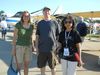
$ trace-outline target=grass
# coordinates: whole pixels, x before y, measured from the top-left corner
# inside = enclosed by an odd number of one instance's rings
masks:
[[[100,38],[100,34],[89,34],[85,37],[89,37]]]

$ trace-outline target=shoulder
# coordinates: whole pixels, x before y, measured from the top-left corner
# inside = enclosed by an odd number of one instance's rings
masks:
[[[45,21],[44,20],[40,20],[37,24],[37,28],[38,27],[45,23]]]
[[[76,30],[71,31],[73,32],[73,36],[77,41],[77,39],[80,40],[81,38],[81,37],[78,31]]]
[[[86,23],[85,22],[81,22],[77,24],[80,26],[86,26]]]
[[[17,23],[16,23],[15,27],[18,28],[20,28],[22,24],[20,21]]]
[[[58,20],[52,20],[52,21],[55,26],[59,31],[60,32],[61,32],[61,28],[58,22],[56,21]]]
[[[55,24],[58,25],[58,22],[57,21],[53,19],[54,20],[50,20]]]
[[[43,20],[40,20],[37,24],[37,26],[42,24],[46,21]]]
[[[65,33],[65,31],[61,31],[59,35],[59,36],[63,36]]]
[[[46,21],[43,20],[40,20],[38,23],[38,24]]]
[[[71,32],[75,35],[79,35],[79,32],[76,30],[72,30]]]
[[[34,28],[34,24],[31,23],[30,25],[32,28],[33,30]]]

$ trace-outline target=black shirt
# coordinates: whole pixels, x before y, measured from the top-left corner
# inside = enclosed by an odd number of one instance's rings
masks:
[[[50,51],[55,50],[56,46],[56,38],[60,32],[58,25],[59,24],[57,24],[52,20],[47,21],[43,20],[42,20],[38,23],[37,28],[36,35],[39,35],[39,40],[38,44],[39,52],[52,52]]]
[[[71,55],[76,52],[78,52],[78,49],[76,48],[76,44],[82,42],[81,38],[78,32],[74,30],[73,30],[69,32],[63,31],[61,32],[59,36],[59,40],[57,40],[61,43],[62,47],[60,50],[61,55],[62,54],[65,47],[67,46],[69,49],[70,55]],[[71,58],[66,60],[75,61],[75,59],[73,58]],[[63,56],[60,57],[63,58]],[[65,35],[66,33],[66,37]],[[67,44],[66,42],[67,40]],[[68,35],[69,35],[69,36],[68,37]]]

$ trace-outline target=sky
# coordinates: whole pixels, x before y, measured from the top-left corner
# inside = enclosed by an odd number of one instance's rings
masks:
[[[54,13],[54,12],[59,6],[59,10],[56,12],[61,13],[68,13],[77,12],[81,12],[96,11],[100,11],[100,0],[0,0],[0,12],[2,9],[5,13],[9,14],[8,13],[11,15],[15,14],[16,12],[21,11],[28,10],[30,13],[38,10],[46,6],[50,8],[52,13]]]

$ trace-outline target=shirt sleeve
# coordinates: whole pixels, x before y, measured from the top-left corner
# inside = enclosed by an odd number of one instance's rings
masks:
[[[15,26],[15,28],[19,29],[21,24],[19,21]]]
[[[61,28],[57,21],[54,21],[55,24],[57,28],[56,31],[56,36],[58,36],[60,34],[61,30]]]
[[[64,39],[63,31],[62,33],[61,31],[58,38],[58,42],[62,43],[62,42]]]
[[[76,30],[75,33],[75,43],[78,44],[76,43],[81,43],[82,41],[82,40],[78,32]]]
[[[39,23],[37,24],[36,35],[39,35]]]

